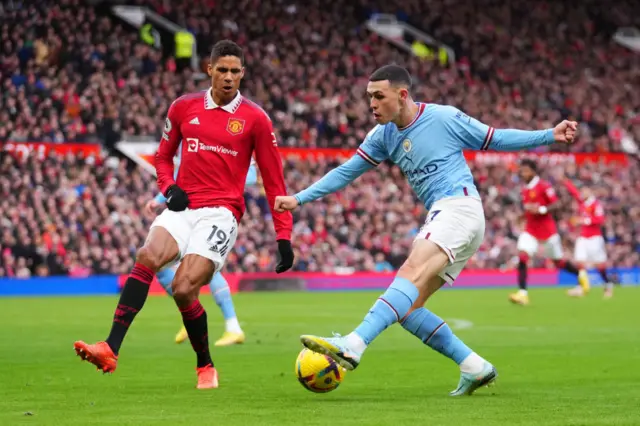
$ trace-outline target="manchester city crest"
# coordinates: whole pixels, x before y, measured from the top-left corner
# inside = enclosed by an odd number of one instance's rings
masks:
[[[402,143],[403,150],[408,153],[411,149],[412,148],[412,144],[410,139],[405,139]]]

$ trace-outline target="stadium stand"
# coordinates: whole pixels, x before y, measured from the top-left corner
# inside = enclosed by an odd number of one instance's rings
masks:
[[[528,3],[521,1],[499,8],[487,0],[456,8],[461,13],[449,14],[443,2],[430,2],[430,10],[419,9],[420,1],[397,4],[401,16],[426,16],[425,21],[416,23],[455,47],[460,56],[455,68],[441,67],[437,61],[420,61],[386,43],[361,25],[373,9],[383,7],[385,2],[364,1],[346,5],[316,0],[302,3],[266,1],[175,2],[138,0],[136,4],[147,5],[195,33],[202,56],[206,58],[212,42],[227,36],[247,46],[248,75],[243,91],[270,112],[285,146],[324,147],[356,147],[372,123],[363,94],[367,76],[376,66],[393,61],[406,64],[418,81],[416,98],[456,105],[478,118],[497,127],[540,128],[564,116],[574,116],[581,121],[582,138],[572,149],[579,151],[619,151],[619,141],[626,135],[638,141],[640,95],[631,85],[638,81],[639,57],[608,39],[612,27],[628,22],[630,1],[616,2],[615,7],[605,7],[596,2],[583,2],[577,9],[569,2],[539,3],[525,26],[521,21]],[[170,101],[180,93],[201,89],[190,79],[191,73],[175,74],[175,63],[139,40],[138,34],[115,20],[98,14],[80,0],[50,1],[40,0],[21,10],[12,11],[4,0],[5,17],[2,22],[3,45],[0,80],[3,90],[0,140],[44,139],[73,141],[100,138],[112,144],[119,134],[160,136],[159,127]],[[564,25],[567,7],[582,25]],[[220,25],[214,25],[220,15],[226,17]]]
[[[154,194],[155,184],[150,175],[122,160],[117,163],[96,161],[91,157],[51,155],[43,162],[34,155],[21,162],[11,155],[5,155],[0,168],[0,253],[0,276],[21,276],[55,274],[84,275],[106,273],[124,274],[132,266],[134,250],[142,243],[152,219],[141,213],[144,203]],[[412,193],[398,169],[383,164],[340,193],[299,209],[295,215],[296,271],[386,270],[398,267],[424,219],[424,208],[414,202]],[[612,262],[619,266],[631,266],[640,262],[640,199],[640,172],[636,166],[621,168],[614,164],[586,164],[579,167],[567,162],[563,167],[548,167],[555,172],[542,175],[557,182],[559,169],[583,184],[593,186],[607,209],[606,237]],[[517,199],[519,187],[512,170],[500,165],[475,165],[473,170],[482,192],[487,218],[487,231],[484,245],[469,264],[470,268],[511,268],[517,262],[515,240],[518,233],[521,208]],[[234,251],[229,257],[228,271],[270,271],[274,265],[273,244],[274,235],[264,195],[260,186],[246,190],[247,210]],[[288,159],[286,179],[291,191],[296,191],[317,179],[338,163],[328,160],[313,162]],[[571,253],[577,233],[570,220],[577,212],[568,193],[561,190],[560,228],[567,251]]]
[[[248,75],[242,91],[265,107],[273,118],[283,146],[355,148],[372,125],[363,93],[368,74],[378,65],[394,61],[406,64],[418,80],[417,99],[452,104],[497,127],[544,128],[562,116],[573,115],[581,121],[581,139],[572,149],[580,151],[619,151],[622,137],[640,140],[640,92],[630,89],[639,80],[639,58],[606,39],[613,24],[628,24],[630,2],[619,2],[594,16],[595,1],[572,7],[570,15],[585,25],[565,25],[567,2],[541,3],[528,16],[532,20],[522,32],[521,11],[529,4],[520,0],[499,8],[486,0],[465,6],[457,3],[455,15],[443,8],[419,9],[421,2],[400,1],[401,16],[426,16],[425,21],[413,22],[455,47],[460,57],[454,69],[410,57],[361,26],[371,11],[399,12],[380,8],[384,3],[365,0],[344,5],[322,2],[231,1],[155,2],[137,0],[195,32],[203,57],[213,41],[227,36],[247,46]],[[99,15],[81,0],[44,1],[24,3],[2,0],[0,63],[0,141],[101,142],[109,151],[122,135],[158,135],[169,102],[181,93],[203,88],[192,82],[190,72],[176,73],[174,62],[138,40],[138,34],[110,17]],[[44,162],[33,156],[22,162],[7,154],[2,155],[0,181],[0,276],[124,274],[132,267],[134,249],[140,245],[152,220],[141,213],[142,206],[155,192],[154,178],[124,160],[113,163],[94,157],[50,155]],[[398,168],[382,165],[348,189],[295,213],[297,271],[382,270],[398,267],[424,217]],[[609,214],[605,231],[613,264],[621,266],[638,264],[640,247],[638,185],[638,167],[620,168],[613,165],[595,164],[582,167],[563,166],[585,184],[596,186]],[[488,223],[486,242],[468,267],[475,268],[512,268],[520,207],[516,201],[518,189],[513,173],[501,166],[475,165],[473,170],[483,193]],[[265,199],[259,187],[247,190],[247,213],[228,270],[261,271],[273,269],[273,232]],[[286,176],[291,193],[305,187],[338,163],[325,159],[314,162],[290,159],[286,163]],[[562,194],[561,230],[569,252],[576,234],[569,221],[574,210],[567,194]],[[215,16],[226,16],[221,25]]]

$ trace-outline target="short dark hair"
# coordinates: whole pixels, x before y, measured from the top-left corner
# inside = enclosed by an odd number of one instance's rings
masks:
[[[537,172],[537,163],[532,159],[526,158],[522,160],[521,159],[520,165],[522,166],[526,166],[533,170],[535,172]]]
[[[408,71],[404,68],[400,66],[396,65],[386,65],[380,68],[379,68],[371,74],[369,81],[383,81],[388,80],[392,86],[405,86],[409,89],[412,85],[412,81],[411,76]]]
[[[216,43],[213,47],[211,53],[210,59],[210,63],[213,64],[220,58],[226,56],[233,56],[238,57],[244,66],[244,60],[243,49],[239,45],[234,42],[230,40],[221,40]]]

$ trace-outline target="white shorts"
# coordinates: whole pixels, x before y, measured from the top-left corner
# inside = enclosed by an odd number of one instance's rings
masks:
[[[563,250],[561,240],[559,234],[554,234],[546,240],[540,241],[530,234],[526,232],[520,234],[517,243],[517,249],[528,254],[530,256],[536,255],[541,244],[543,248],[544,256],[552,260],[559,260],[563,258]]]
[[[607,262],[607,256],[605,242],[603,236],[594,236],[592,237],[578,237],[575,244],[574,257],[577,262],[599,264]]]
[[[167,230],[177,243],[179,250],[179,260],[190,254],[195,254],[211,260],[215,266],[215,272],[219,272],[223,267],[228,255],[235,243],[238,227],[235,217],[228,208],[220,207],[189,209],[177,212],[166,209],[154,220],[150,228],[161,227]]]
[[[469,259],[473,256],[480,246],[483,240],[485,231],[485,218],[481,200],[471,197],[453,197],[443,199],[434,203],[429,212],[426,221],[414,241],[421,239],[430,240],[442,248],[449,258],[449,265],[438,275],[451,285],[457,278]]]

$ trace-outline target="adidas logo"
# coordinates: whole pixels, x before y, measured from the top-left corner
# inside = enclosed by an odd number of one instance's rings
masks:
[[[199,121],[198,117],[193,118],[190,122],[189,120],[189,124],[198,125],[200,124]]]

